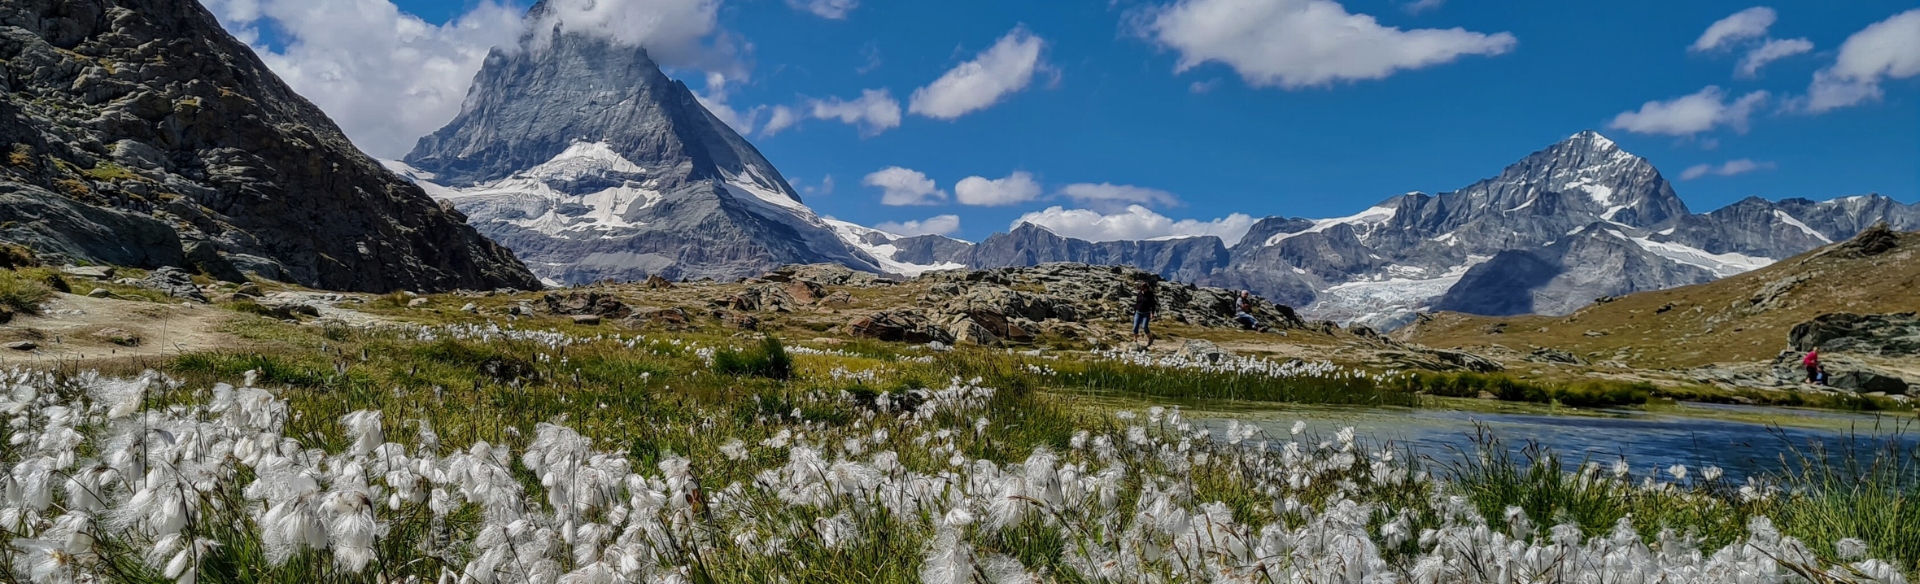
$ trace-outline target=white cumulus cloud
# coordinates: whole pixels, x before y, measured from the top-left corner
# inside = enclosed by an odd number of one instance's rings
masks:
[[[1756,76],[1760,69],[1773,62],[1785,58],[1809,52],[1814,48],[1813,42],[1803,38],[1795,39],[1769,39],[1763,44],[1749,51],[1741,61],[1736,70],[1738,76],[1748,78]]]
[[[1769,170],[1775,168],[1775,164],[1771,162],[1758,162],[1748,159],[1738,159],[1728,161],[1720,165],[1706,164],[1695,165],[1684,170],[1680,176],[1681,180],[1692,180],[1710,175],[1719,176],[1733,176],[1761,170]]]
[[[850,12],[859,6],[858,0],[787,0],[787,4],[792,8],[810,13],[823,18],[836,20],[845,19]]]
[[[915,114],[941,119],[952,119],[992,106],[1006,96],[1024,89],[1030,84],[1036,72],[1044,68],[1041,57],[1044,41],[1022,27],[1008,33],[974,59],[952,69],[930,84],[914,91],[910,96],[909,111]]]
[[[812,117],[818,119],[831,119],[858,126],[864,136],[873,136],[900,125],[902,117],[901,106],[886,89],[864,89],[860,97],[851,101],[834,98],[809,100],[806,105]]]
[[[772,106],[768,121],[761,127],[761,137],[770,137],[798,123],[801,118],[801,114],[791,107],[783,105]]]
[[[956,200],[961,204],[979,206],[1000,206],[1018,204],[1036,199],[1042,194],[1042,188],[1029,172],[1017,171],[1007,177],[999,179],[989,179],[978,176],[970,176],[955,184],[954,193]]]
[[[1249,85],[1297,88],[1328,85],[1336,82],[1380,79],[1402,70],[1418,69],[1451,62],[1463,56],[1502,54],[1512,50],[1517,41],[1511,33],[1488,34],[1457,28],[1404,30],[1379,24],[1371,15],[1350,13],[1334,0],[1180,0],[1176,3],[1142,12],[1137,24],[1142,35],[1181,54],[1176,71],[1183,72],[1208,62],[1220,62],[1234,68]]]
[[[892,206],[915,205],[929,205],[944,202],[948,197],[947,193],[937,188],[936,182],[921,172],[897,166],[892,166],[865,176],[861,184],[882,189],[882,204]]]
[[[1887,79],[1902,79],[1920,75],[1920,9],[1911,9],[1875,23],[1852,35],[1843,43],[1834,64],[1817,72],[1801,105],[1808,111],[1817,113],[1878,99],[1884,94],[1880,84]]]
[[[717,17],[722,0],[549,0],[547,13],[537,22],[530,23],[534,30],[533,46],[537,50],[547,46],[556,30],[572,33],[584,33],[602,37],[624,45],[645,47],[649,56],[663,66],[723,72],[734,78],[744,78],[745,67],[739,62],[735,36],[720,27]]]
[[[1745,132],[1752,113],[1768,99],[1769,95],[1766,91],[1755,91],[1729,101],[1727,93],[1718,86],[1709,86],[1696,93],[1664,101],[1648,101],[1639,110],[1620,113],[1609,123],[1610,128],[1645,134],[1658,134],[1678,136],[1690,136],[1722,126],[1730,127],[1739,132]]]
[[[903,236],[934,235],[948,236],[960,230],[960,218],[955,215],[940,215],[923,220],[912,220],[901,222],[883,222],[875,225],[875,229]]]
[[[650,55],[664,66],[725,74],[729,79],[745,77],[733,37],[717,24],[718,0],[552,0],[548,15],[536,23],[525,23],[521,8],[495,0],[479,0],[471,9],[445,24],[434,24],[401,10],[390,0],[206,0],[205,4],[236,37],[250,44],[263,61],[296,91],[313,102],[337,122],[358,147],[379,158],[399,158],[410,150],[419,137],[442,127],[460,112],[473,78],[493,47],[515,47],[528,26],[537,26],[536,47],[549,40],[553,27],[599,35],[627,44],[647,46]],[[701,96],[728,124],[750,126],[756,110],[736,111],[715,95]],[[260,42],[264,30],[271,30],[284,41],[278,49]]]
[[[1689,51],[1700,52],[1712,51],[1730,46],[1738,41],[1764,37],[1777,18],[1776,12],[1768,7],[1760,6],[1743,10],[1711,24],[1695,42],[1689,47]]]
[[[1178,205],[1180,201],[1178,197],[1168,191],[1131,185],[1119,185],[1108,183],[1075,183],[1063,187],[1059,193],[1082,205],[1110,211],[1124,208],[1131,205],[1141,205],[1166,207]]]
[[[435,25],[401,11],[389,0],[213,0],[207,4],[229,31],[245,41],[280,78],[327,113],[360,148],[381,158],[399,158],[411,149],[418,138],[445,125],[460,111],[469,85],[492,47],[514,43],[523,28],[518,9],[487,0],[445,25]],[[258,42],[261,30],[271,28],[286,40],[278,51]]]
[[[1189,219],[1175,220],[1138,205],[1131,205],[1119,213],[1107,214],[1085,209],[1067,209],[1057,206],[1026,214],[1013,222],[1013,227],[1028,223],[1041,227],[1061,236],[1092,241],[1115,241],[1210,236],[1220,237],[1227,245],[1237,244],[1257,220],[1247,215],[1236,213],[1224,218],[1207,221]]]

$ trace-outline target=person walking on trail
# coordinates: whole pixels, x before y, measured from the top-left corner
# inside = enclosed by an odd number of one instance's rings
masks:
[[[1254,303],[1250,292],[1242,290],[1237,300],[1234,319],[1249,330],[1256,330],[1260,328],[1259,320],[1253,316]]]
[[[1139,284],[1136,295],[1133,318],[1133,340],[1137,345],[1144,333],[1146,340],[1146,348],[1151,346],[1153,338],[1150,328],[1150,323],[1157,310],[1157,298],[1153,281],[1143,279]]]
[[[1818,352],[1819,350],[1817,346],[1809,350],[1803,359],[1803,363],[1807,376],[1807,383],[1814,384],[1821,384],[1823,377]]]

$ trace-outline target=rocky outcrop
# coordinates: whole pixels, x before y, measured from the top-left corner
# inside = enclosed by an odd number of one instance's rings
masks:
[[[208,11],[192,0],[18,0],[0,4],[0,149],[0,240],[26,244],[56,263],[81,261],[147,268],[179,267],[225,279],[238,279],[241,271],[320,288],[362,291],[534,288],[539,284],[511,254],[481,237],[452,213],[357,150],[320,110],[287,87],[244,45],[227,34]]]
[[[953,343],[953,334],[937,324],[923,311],[915,308],[880,312],[855,318],[845,326],[846,333],[855,337],[886,341],[921,344],[930,342]]]
[[[1825,352],[1840,352],[1887,356],[1920,356],[1920,316],[1910,312],[1895,314],[1872,314],[1866,315],[1843,313],[1826,314],[1794,326],[1789,335],[1789,345],[1796,351],[1807,351],[1816,347]]]

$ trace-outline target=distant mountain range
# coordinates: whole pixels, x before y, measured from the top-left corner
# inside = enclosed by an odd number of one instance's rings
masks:
[[[1391,198],[1352,216],[1329,219],[1266,217],[1232,247],[1212,236],[1168,240],[1091,242],[1062,237],[1027,223],[972,245],[943,238],[864,236],[867,240],[888,242],[896,251],[874,250],[885,259],[917,264],[950,263],[976,268],[1032,265],[1052,261],[1129,265],[1185,281],[1248,289],[1279,302],[1303,307],[1305,316],[1391,329],[1406,323],[1420,311],[1433,309],[1485,314],[1564,314],[1602,297],[1702,283],[1752,270],[1855,234],[1881,220],[1898,229],[1920,229],[1920,205],[1906,205],[1876,194],[1825,201],[1748,199],[1705,214],[1693,214],[1655,167],[1596,132],[1584,131],[1530,155],[1494,176],[1453,192],[1431,195],[1417,192]]]
[[[1058,261],[1133,266],[1173,279],[1250,290],[1316,318],[1394,328],[1430,308],[1490,314],[1563,314],[1601,297],[1699,283],[1742,273],[1854,234],[1884,220],[1897,229],[1920,228],[1920,208],[1872,195],[1826,201],[1749,199],[1710,213],[1694,215],[1653,165],[1589,130],[1523,158],[1494,176],[1453,192],[1394,196],[1351,216],[1328,219],[1266,217],[1232,246],[1217,237],[1097,242],[1066,238],[1029,223],[974,243],[936,236],[903,236],[819,216],[807,208],[780,174],[753,146],[701,106],[688,87],[665,76],[643,50],[567,29],[548,18],[544,1],[527,16],[535,25],[519,48],[494,51],[480,72],[462,114],[392,167],[468,216],[476,229],[515,251],[543,280],[567,284],[649,277],[733,279],[762,273],[780,264],[830,262],[866,271],[909,275],[932,269],[1016,267]]]

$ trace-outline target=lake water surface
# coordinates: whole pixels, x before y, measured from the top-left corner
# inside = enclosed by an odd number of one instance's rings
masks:
[[[1446,464],[1476,450],[1474,438],[1482,430],[1499,439],[1505,447],[1518,450],[1534,442],[1554,452],[1569,469],[1589,459],[1609,466],[1624,456],[1638,474],[1679,463],[1695,469],[1708,464],[1719,466],[1734,480],[1761,471],[1780,470],[1783,455],[1792,460],[1794,448],[1804,452],[1820,444],[1832,452],[1849,444],[1869,453],[1893,440],[1910,450],[1920,443],[1914,417],[1738,406],[1686,404],[1658,412],[1624,411],[1589,411],[1570,415],[1540,411],[1470,411],[1435,409],[1317,407],[1236,411],[1226,414],[1189,413],[1222,435],[1229,418],[1256,424],[1274,436],[1287,436],[1295,420],[1307,422],[1307,433],[1328,436],[1348,426],[1374,446],[1385,443]]]

